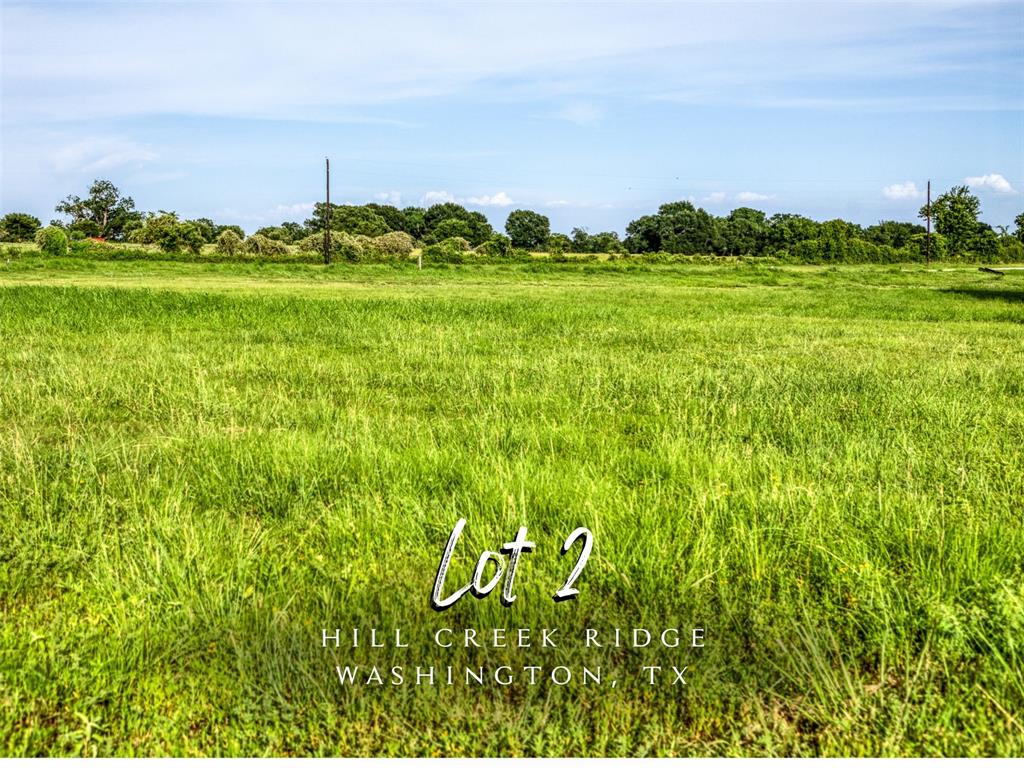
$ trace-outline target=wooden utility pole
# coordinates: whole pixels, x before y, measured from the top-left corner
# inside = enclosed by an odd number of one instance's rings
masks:
[[[926,205],[926,219],[927,223],[926,246],[926,264],[930,263],[931,224],[931,213],[930,178],[927,182]]]
[[[325,158],[326,166],[326,218],[324,234],[324,243],[323,248],[325,265],[330,265],[331,261],[330,249],[331,247],[331,215],[330,192],[330,173],[329,158]]]

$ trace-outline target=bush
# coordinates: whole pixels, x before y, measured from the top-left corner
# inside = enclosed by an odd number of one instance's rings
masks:
[[[277,256],[289,253],[288,246],[284,243],[259,234],[253,234],[243,242],[243,248],[246,253],[261,256]]]
[[[395,231],[384,234],[373,239],[373,247],[382,257],[398,258],[402,259],[407,258],[411,255],[414,244],[413,238],[408,234],[404,232]]]
[[[925,234],[917,234],[912,236],[902,250],[903,255],[908,261],[924,262],[926,255],[926,244],[929,236]],[[943,236],[933,232],[931,238],[929,258],[933,261],[945,260],[948,255],[948,250],[946,240]]]
[[[494,234],[474,250],[478,253],[494,258],[507,258],[511,256],[513,252],[513,244],[511,238],[498,234]]]
[[[235,256],[242,251],[243,240],[233,229],[226,229],[220,233],[216,240],[216,253],[228,256]]]
[[[450,237],[438,243],[426,246],[423,250],[423,260],[438,263],[462,263],[465,259],[465,254],[469,252],[470,248],[469,242],[463,237]]]
[[[61,228],[54,226],[48,226],[36,231],[35,238],[35,243],[43,254],[53,257],[58,257],[66,255],[68,250],[68,238],[65,232]]]

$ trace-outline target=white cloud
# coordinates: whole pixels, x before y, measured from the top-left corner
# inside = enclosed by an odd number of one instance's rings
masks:
[[[555,200],[551,200],[546,202],[546,206],[551,207],[566,207],[572,204],[567,200],[561,199],[557,199]]]
[[[726,198],[726,193],[722,192],[712,192],[703,199],[703,201],[714,204],[718,204],[724,202]]]
[[[447,191],[442,190],[438,191],[427,191],[422,197],[421,202],[425,205],[431,205],[440,203],[455,202],[455,196]]]
[[[501,191],[492,195],[472,196],[466,198],[464,201],[470,204],[485,207],[505,207],[513,205],[513,201],[505,192]]]
[[[390,191],[382,192],[375,194],[375,199],[383,203],[395,206],[401,206],[402,194],[398,191],[392,190]]]
[[[913,181],[908,181],[903,183],[897,183],[886,186],[882,189],[882,194],[887,198],[891,200],[904,200],[920,198],[921,194]]]
[[[315,204],[311,202],[303,202],[305,203],[285,204],[279,204],[269,211],[268,214],[271,217],[279,216],[283,217],[294,216],[312,213]]]
[[[774,195],[761,194],[756,192],[745,191],[737,194],[735,199],[740,202],[760,202],[774,199]]]
[[[604,115],[604,110],[597,105],[590,102],[572,102],[565,105],[553,114],[556,119],[562,120],[573,123],[580,126],[592,125],[600,121]]]
[[[964,183],[976,190],[992,192],[998,194],[1017,194],[1017,192],[1011,185],[1007,179],[1000,174],[993,173],[980,176],[965,178]]]
[[[54,168],[59,172],[92,173],[127,167],[140,168],[146,164],[159,158],[159,154],[148,146],[126,139],[108,136],[84,139],[61,147],[53,153],[51,160]]]

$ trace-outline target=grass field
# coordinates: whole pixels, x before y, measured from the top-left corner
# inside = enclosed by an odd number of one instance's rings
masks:
[[[175,754],[630,755],[1022,755],[1024,741],[1024,277],[981,275],[972,266],[842,267],[524,265],[435,269],[47,261],[29,257],[0,265],[0,748],[7,755]],[[334,673],[335,664],[524,664],[601,665],[624,681],[618,687],[573,685],[344,687]],[[440,627],[557,627],[567,638],[587,627],[706,627],[704,649],[439,649],[422,640]],[[469,520],[450,578],[466,581],[480,549],[496,549],[525,524],[538,549],[523,558],[513,607],[467,597],[443,614],[427,607],[435,569],[457,518]],[[410,649],[322,649],[322,627],[403,627]],[[571,565],[559,544],[578,525],[591,527],[597,540],[574,602],[551,601]],[[687,687],[628,685],[626,672],[641,663],[689,665]]]

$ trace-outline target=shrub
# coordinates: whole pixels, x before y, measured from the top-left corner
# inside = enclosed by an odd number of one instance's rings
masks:
[[[216,253],[229,256],[234,256],[241,252],[243,244],[243,240],[233,229],[226,229],[220,233],[216,240]]]
[[[925,262],[926,246],[929,235],[923,234],[912,235],[902,250],[904,257],[910,261]],[[933,261],[945,260],[948,255],[947,240],[941,235],[933,232],[931,238],[929,258]]]
[[[424,261],[443,263],[462,263],[469,248],[469,242],[463,237],[450,237],[435,244],[426,246],[423,250]]]
[[[382,257],[399,258],[403,259],[407,258],[411,255],[414,244],[413,238],[408,234],[404,232],[394,231],[374,238],[373,243],[374,248]]]
[[[66,255],[68,250],[68,238],[65,232],[61,228],[54,226],[50,226],[37,230],[35,236],[35,242],[41,252],[48,256],[57,257]]]
[[[474,250],[478,253],[494,258],[507,258],[511,256],[513,252],[513,245],[512,241],[509,237],[499,234],[494,234]]]
[[[276,256],[288,254],[289,250],[286,244],[259,234],[253,234],[244,241],[243,246],[245,252],[256,255],[263,256]]]

